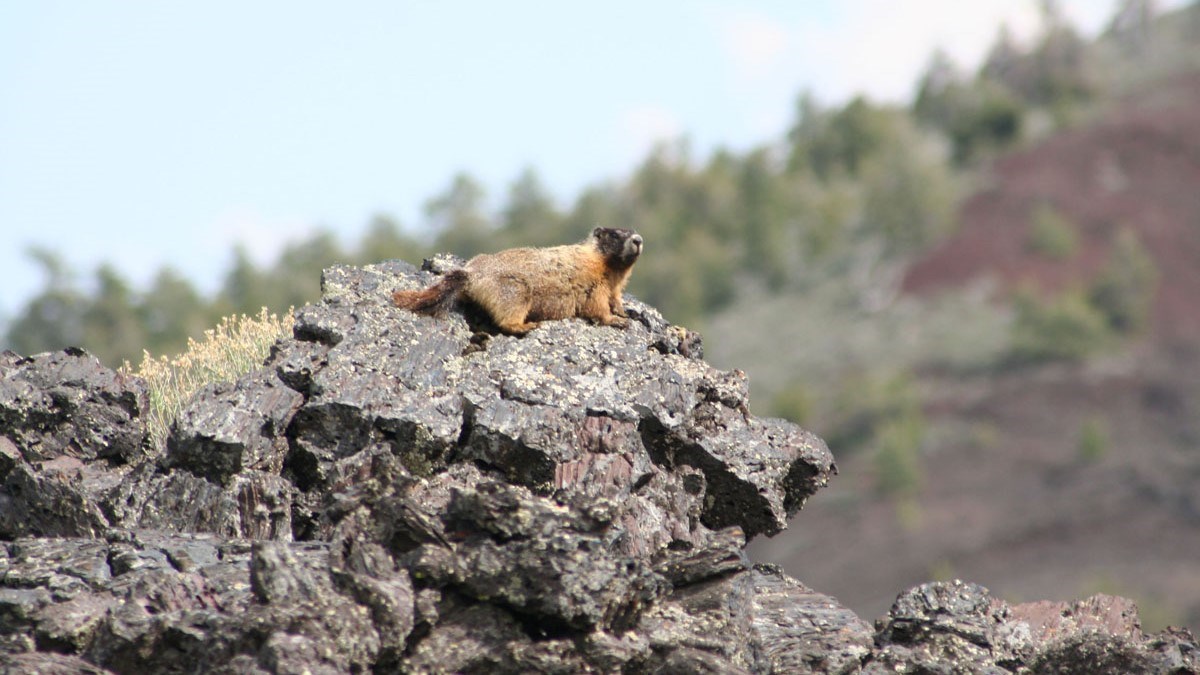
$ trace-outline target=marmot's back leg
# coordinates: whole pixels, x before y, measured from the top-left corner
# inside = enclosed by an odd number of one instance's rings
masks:
[[[540,325],[538,322],[505,323],[497,322],[498,327],[505,333],[512,335],[523,335]]]
[[[523,335],[536,327],[539,323],[527,321],[532,305],[532,292],[527,283],[518,277],[502,277],[490,279],[486,282],[470,287],[469,296],[486,311],[500,330],[508,334]]]
[[[526,321],[529,311],[529,304],[525,303],[515,307],[509,306],[496,309],[489,307],[485,307],[500,330],[510,335],[523,335],[537,326],[539,322],[530,322]]]

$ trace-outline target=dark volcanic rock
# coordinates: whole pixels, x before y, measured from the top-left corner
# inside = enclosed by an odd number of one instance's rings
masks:
[[[822,441],[792,424],[750,416],[746,376],[705,365],[699,335],[667,324],[652,308],[628,300],[631,324],[625,331],[574,320],[547,322],[521,339],[493,333],[470,307],[434,319],[396,310],[387,301],[392,290],[426,285],[455,263],[441,258],[421,272],[401,263],[326,271],[323,302],[297,310],[294,337],[277,344],[264,367],[237,380],[207,385],[187,403],[162,449],[146,443],[143,385],[107,370],[79,351],[0,362],[0,672],[327,673],[361,672],[650,673],[1064,672],[1083,665],[1095,672],[1192,672],[1197,646],[1187,633],[1141,634],[1132,607],[1102,596],[1077,605],[1006,605],[972,584],[933,584],[904,593],[876,633],[837,601],[744,556],[747,538],[777,533],[836,469]]]
[[[148,404],[144,384],[135,378],[121,376],[81,350],[68,350],[22,358],[8,351],[0,355],[0,537],[9,538],[22,535],[93,536],[111,524],[98,505],[104,494],[120,481],[127,464],[144,458],[148,450],[144,421]]]
[[[831,457],[819,439],[789,424],[752,419],[746,411],[748,388],[743,374],[718,372],[702,362],[654,345],[698,342],[694,334],[669,327],[656,312],[632,300],[629,304],[634,321],[628,330],[604,329],[576,320],[549,322],[522,339],[497,334],[480,338],[457,313],[438,320],[396,310],[385,302],[389,289],[426,284],[432,277],[396,278],[397,266],[328,269],[324,279],[325,303],[298,311],[295,334],[319,347],[281,349],[272,363],[282,381],[291,383],[307,396],[288,429],[292,446],[285,470],[306,493],[325,491],[336,463],[378,443],[386,444],[416,475],[428,475],[456,462],[473,461],[501,473],[504,479],[568,505],[604,497],[617,501],[616,520],[633,510],[668,527],[622,528],[621,546],[628,552],[652,553],[673,539],[700,545],[710,530],[736,525],[749,535],[778,532],[834,469]],[[691,485],[660,476],[691,476]]]
[[[1100,595],[1074,603],[1040,602],[1009,606],[978,585],[956,582],[926,584],[900,594],[876,637],[879,646],[864,672],[872,673],[911,672],[950,673],[1087,673],[1091,674],[1144,673],[1200,673],[1196,642],[1189,633],[1171,630],[1149,638],[1142,633],[1133,603],[1127,599]]]
[[[231,477],[226,485],[214,483],[184,470],[164,472],[150,462],[130,473],[123,482],[107,494],[102,503],[105,512],[110,514],[114,522],[125,526],[194,533],[213,533],[231,537],[288,540],[292,538],[292,509],[296,487],[280,475],[248,470]]]
[[[521,488],[490,482],[453,492],[444,518],[455,539],[453,556],[442,555],[447,549],[438,546],[434,555],[421,555],[413,570],[436,583],[449,585],[474,597],[497,599],[514,611],[532,617],[543,630],[553,633],[597,628],[624,630],[634,625],[642,609],[667,591],[667,584],[646,561],[614,552],[612,539],[621,535],[621,530],[572,509],[564,509]]]
[[[146,438],[144,420],[148,405],[144,384],[135,378],[125,377],[101,365],[98,360],[79,349],[68,350],[22,358],[8,351],[0,355],[0,435],[7,436],[20,450],[26,462],[38,462],[51,460],[64,455],[84,461],[102,458],[121,464],[132,462],[144,453]]]
[[[754,577],[753,611],[750,627],[759,661],[770,665],[768,672],[787,673],[820,672],[842,673],[854,671],[871,651],[873,634],[868,625],[831,597],[815,592],[771,566],[759,566]]]
[[[169,439],[166,465],[183,468],[199,476],[224,484],[244,470],[254,470],[278,474],[289,449],[285,433],[293,416],[305,399],[300,393],[288,387],[270,372],[258,371],[233,383],[219,382],[203,388],[181,412]]]

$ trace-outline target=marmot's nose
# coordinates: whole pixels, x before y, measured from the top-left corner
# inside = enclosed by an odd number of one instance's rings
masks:
[[[641,235],[635,234],[630,239],[633,244],[640,249],[643,243],[643,238]]]

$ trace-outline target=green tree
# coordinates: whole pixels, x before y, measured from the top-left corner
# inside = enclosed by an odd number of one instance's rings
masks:
[[[805,262],[814,262],[832,257],[847,245],[851,238],[850,234],[861,218],[861,191],[856,183],[845,181],[826,183],[809,180],[804,175],[792,174],[787,196],[791,202],[790,215],[795,218],[797,232]]]
[[[32,247],[26,252],[42,269],[45,276],[44,288],[27,303],[23,310],[14,318],[7,331],[7,341],[11,348],[21,354],[31,354],[73,346],[82,346],[84,338],[83,315],[87,302],[73,282],[73,273],[59,255],[43,247]]]
[[[348,263],[346,255],[330,231],[318,231],[309,238],[288,244],[283,250],[268,276],[269,297],[263,306],[251,308],[248,313],[256,313],[264,307],[274,311],[280,311],[319,300],[322,271],[335,263]]]
[[[888,254],[909,252],[925,246],[936,236],[949,228],[955,204],[953,182],[945,162],[909,125],[899,129],[887,147],[874,156],[862,171],[863,205],[863,219],[867,230],[882,237]]]
[[[909,372],[855,373],[843,378],[836,393],[831,397],[830,408],[824,416],[821,434],[832,447],[841,448],[843,452],[853,452],[877,446],[885,427],[897,420],[921,416],[920,398],[913,376]]]
[[[714,310],[732,300],[734,293],[734,261],[728,254],[727,247],[715,239],[708,231],[697,229],[690,232],[676,244],[656,249],[652,263],[636,271],[631,280],[631,291],[639,298],[658,308],[673,322],[693,325]]]
[[[253,314],[263,307],[271,307],[272,294],[268,286],[267,275],[257,268],[244,245],[238,243],[233,250],[233,263],[226,277],[217,301],[218,311],[221,315],[240,314]]]
[[[633,213],[627,193],[613,185],[602,185],[587,188],[579,197],[570,213],[565,218],[563,226],[564,231],[582,238],[583,234],[598,226],[617,227],[627,227],[638,230],[644,235],[648,235]]]
[[[704,209],[689,201],[694,197],[695,191],[690,189],[692,173],[689,167],[690,147],[684,142],[672,144],[658,144],[635,172],[627,188],[635,216],[648,238],[673,246],[680,241],[687,232],[696,229],[697,221],[693,216]]]
[[[998,78],[982,77],[968,83],[945,53],[937,52],[921,78],[912,113],[921,124],[936,129],[946,135],[952,143],[954,160],[960,164],[973,160],[983,151],[1006,147],[1019,137],[1023,117],[1021,107],[1004,86],[997,84]],[[1006,56],[994,55],[1001,62],[1011,60],[1011,48],[1007,46],[993,50]],[[985,65],[984,72],[1006,72],[1013,66]]]
[[[1052,360],[1080,360],[1094,353],[1109,343],[1112,334],[1105,316],[1088,299],[1084,293],[1077,291],[1068,291],[1048,300],[1040,300],[1031,290],[1022,290],[1014,299],[1016,314],[1012,331],[1012,357],[1018,362],[1032,362]]]
[[[876,473],[877,489],[883,494],[895,497],[911,497],[919,491],[922,483],[922,473],[920,465],[920,452],[926,432],[925,418],[918,410],[887,420],[880,428],[876,438],[876,452],[874,458]]]
[[[405,234],[397,221],[388,216],[380,214],[373,217],[358,247],[357,261],[364,264],[387,260],[396,259],[416,263],[428,253],[427,249],[414,238]]]
[[[1108,425],[1102,417],[1090,416],[1081,423],[1077,441],[1077,454],[1080,460],[1091,463],[1101,460],[1108,452],[1110,445],[1110,438]]]
[[[837,175],[856,177],[864,163],[884,146],[894,131],[895,112],[873,105],[863,96],[856,97],[840,110],[832,113],[824,113],[806,95],[799,104],[799,119],[789,134],[792,154],[788,165],[794,169],[807,166],[820,179],[827,180]]]
[[[792,259],[783,209],[782,184],[766,150],[758,150],[749,154],[742,164],[738,184],[740,220],[742,224],[741,237],[745,243],[744,267],[755,272],[773,289],[779,289],[788,279],[789,265]]]
[[[543,246],[563,243],[563,216],[558,212],[548,191],[542,183],[536,171],[527,167],[509,189],[508,202],[502,213],[502,228],[510,241],[522,245],[538,245]]]
[[[186,346],[188,338],[199,339],[203,331],[211,327],[218,319],[205,301],[188,281],[171,268],[165,267],[158,272],[141,301],[138,314],[146,334],[145,349],[157,354],[181,352]],[[133,363],[139,360],[129,359]]]
[[[1027,243],[1029,249],[1052,259],[1061,260],[1069,258],[1075,254],[1079,246],[1079,236],[1077,226],[1050,203],[1042,202],[1034,206],[1031,215]]]
[[[493,229],[484,209],[486,193],[481,184],[468,174],[464,172],[456,175],[445,192],[426,201],[425,214],[432,231],[436,233],[435,248],[439,251],[449,251],[464,257],[469,257],[488,250]]]
[[[264,307],[273,312],[285,312],[290,307],[296,307],[319,300],[322,271],[331,264],[352,262],[329,231],[318,231],[306,239],[292,242],[285,246],[273,264],[263,269],[254,264],[244,246],[235,246],[234,261],[214,305],[217,316],[228,316],[234,314],[257,315]]]
[[[1061,118],[1076,104],[1090,98],[1097,90],[1097,79],[1094,72],[1089,46],[1064,16],[1058,3],[1053,0],[1044,0],[1040,3],[1042,18],[1042,30],[1033,49],[1025,54],[1014,45],[1010,32],[1003,27],[980,73],[981,78],[1001,85],[1013,93],[1022,101],[1049,109]]]
[[[1134,231],[1123,227],[1117,234],[1107,264],[1090,289],[1090,301],[1105,317],[1110,327],[1119,333],[1130,334],[1144,328],[1150,316],[1157,287],[1159,273],[1152,257],[1142,244]]]
[[[1110,22],[1106,32],[1115,39],[1129,54],[1142,54],[1150,44],[1153,23],[1159,13],[1154,0],[1121,0],[1117,10]]]
[[[83,314],[83,345],[105,363],[115,366],[127,360],[133,362],[140,360],[147,335],[137,307],[137,302],[128,284],[110,264],[100,265],[96,273],[97,290],[95,296]]]
[[[1096,91],[1095,77],[1091,70],[1087,43],[1065,20],[1051,24],[1033,55],[1036,75],[1032,95],[1033,102],[1056,106],[1069,105],[1088,98]]]
[[[951,130],[968,107],[969,91],[964,77],[957,66],[945,51],[939,49],[934,52],[918,83],[917,93],[913,103],[912,110],[917,120],[926,125],[945,131]]]
[[[818,144],[820,137],[824,135],[828,126],[828,115],[820,106],[811,92],[806,91],[801,94],[796,103],[795,120],[787,135],[789,150],[789,157],[787,167],[789,172],[798,172],[805,171],[816,173],[816,169],[811,165],[810,148]]]
[[[977,81],[971,90],[972,96],[968,100],[968,106],[956,120],[950,131],[955,161],[961,164],[971,161],[985,152],[1007,148],[1020,138],[1024,122],[1024,111],[1020,103],[1004,88],[988,81]]]
[[[772,398],[770,406],[770,414],[801,425],[807,425],[812,417],[814,406],[813,394],[800,382],[793,382],[780,391]]]
[[[1007,23],[1001,23],[997,31],[997,35],[979,72],[980,79],[1001,83],[1010,86],[1015,86],[1024,75],[1025,65],[1025,54],[1018,45],[1010,27]]]

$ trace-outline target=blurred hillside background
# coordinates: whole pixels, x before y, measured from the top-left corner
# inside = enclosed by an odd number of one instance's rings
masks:
[[[26,173],[39,176],[45,212],[88,196],[54,189],[55,172],[107,172],[27,145],[38,165],[0,164],[0,211],[8,254],[25,256],[2,269],[2,347],[26,354],[80,344],[110,365],[178,351],[225,315],[283,310],[317,299],[323,266],[398,258],[414,262],[437,250],[469,255],[511,246],[571,243],[597,224],[636,227],[648,243],[629,290],[676,322],[703,332],[709,361],[750,374],[754,413],[795,420],[826,438],[842,472],[776,539],[755,543],[751,553],[874,619],[904,587],[954,576],[982,583],[1007,600],[1068,599],[1103,591],[1135,598],[1147,628],[1200,623],[1200,3],[1105,2],[1104,19],[1085,30],[1072,20],[1071,4],[1046,1],[1016,6],[1017,23],[989,25],[974,64],[925,46],[917,78],[880,92],[848,90],[798,77],[787,97],[791,116],[775,131],[746,122],[726,145],[715,127],[691,136],[685,122],[651,106],[632,118],[652,148],[623,167],[620,152],[594,158],[611,177],[544,178],[534,160],[499,192],[469,170],[475,155],[456,148],[462,168],[415,167],[439,186],[417,200],[417,217],[380,212],[366,223],[315,222],[320,216],[289,216],[274,230],[235,216],[218,226],[171,220],[172,181],[251,181],[260,174],[232,163],[214,177],[181,169],[210,139],[208,127],[172,127],[172,101],[189,83],[148,81],[137,99],[98,80],[59,102],[75,115],[141,115],[127,101],[152,101],[145,125],[169,147],[134,159],[164,176],[129,188],[131,218],[149,208],[165,230],[213,227],[212,243],[166,257],[134,236],[83,223],[59,236],[34,207],[4,210]],[[569,71],[530,83],[516,70],[458,110],[426,109],[422,91],[406,91],[404,78],[379,83],[406,93],[386,111],[355,111],[361,125],[412,125],[419,136],[480,125],[501,136],[508,116],[561,107]],[[316,111],[306,127],[286,126],[296,112],[271,96],[273,78],[305,76],[263,67],[239,94],[247,106],[279,106],[281,138],[244,139],[267,169],[288,175],[305,156],[292,150],[343,136]],[[593,23],[563,18],[543,60],[573,41],[626,69],[672,61],[672,16],[646,16],[657,50],[622,55],[622,36],[595,37]],[[849,34],[805,54],[838,73],[892,72],[888,54],[866,50]],[[11,84],[0,107],[0,139],[13,144],[23,125],[20,47],[8,42],[0,67]],[[357,36],[333,35],[328,41],[298,39],[272,65],[311,57],[336,70]],[[743,30],[744,81],[770,60],[772,31]],[[615,142],[576,124],[552,142],[568,154]],[[874,30],[946,21],[938,35],[955,35],[953,16],[932,15],[896,23],[875,2]],[[191,45],[203,52],[186,77],[199,77],[224,48],[222,27]],[[88,262],[68,236],[95,250],[128,249],[139,262]],[[354,94],[333,89],[301,100],[299,114],[332,106]],[[194,279],[179,269],[201,270],[190,257],[225,266],[222,273]],[[332,184],[361,174],[336,164],[320,174]],[[674,63],[674,67],[717,77],[711,63]],[[234,39],[253,43],[251,28],[233,22]],[[294,197],[302,203],[326,187],[318,181]],[[451,59],[447,79],[476,66]],[[604,107],[606,94],[599,85],[587,107]],[[529,45],[496,40],[496,53]],[[363,39],[388,40],[386,24]],[[137,58],[154,60],[161,38]],[[710,10],[712,22],[743,20]],[[437,51],[422,68],[441,68]]]

